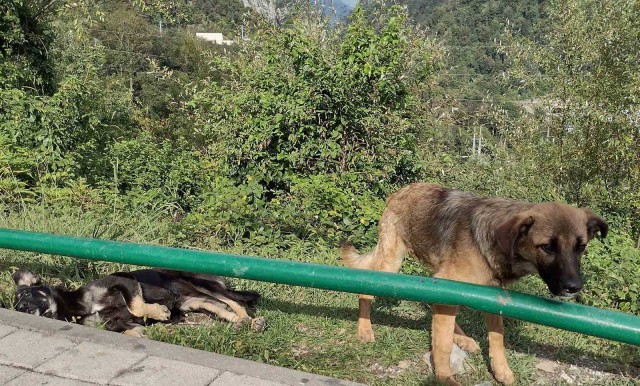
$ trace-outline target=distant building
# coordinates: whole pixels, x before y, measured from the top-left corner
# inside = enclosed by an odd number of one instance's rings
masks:
[[[202,38],[202,39],[213,42],[213,43],[218,44],[230,45],[234,43],[233,40],[229,40],[225,39],[222,33],[196,33],[196,37]]]

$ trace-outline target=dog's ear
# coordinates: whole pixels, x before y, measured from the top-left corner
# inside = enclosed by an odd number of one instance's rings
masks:
[[[586,213],[587,217],[587,222],[586,224],[589,240],[593,239],[598,233],[603,237],[603,238],[607,236],[608,230],[608,226],[606,222],[602,218],[598,216],[590,209],[586,208],[581,209]]]
[[[25,269],[21,269],[16,271],[12,276],[15,283],[17,287],[24,286],[34,286],[41,285],[41,280],[34,274],[30,271]]]
[[[515,247],[516,243],[521,237],[526,235],[534,222],[534,217],[529,213],[525,212],[525,213],[516,214],[502,223],[495,231],[495,237],[500,247],[506,255],[512,258],[515,256]]]

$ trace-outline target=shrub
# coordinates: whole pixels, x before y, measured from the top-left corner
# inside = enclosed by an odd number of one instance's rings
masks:
[[[614,225],[606,239],[590,241],[588,253],[583,258],[583,271],[588,283],[582,293],[581,297],[584,302],[590,305],[618,309],[622,311],[640,314],[640,249],[635,247],[634,239],[614,220],[611,225]]]
[[[394,7],[378,31],[366,20],[361,10],[356,10],[346,31],[325,32],[311,21],[295,21],[282,30],[264,25],[265,31],[257,36],[255,45],[247,47],[236,60],[222,59],[216,64],[227,73],[228,80],[222,85],[212,84],[193,98],[194,115],[202,124],[211,152],[222,158],[226,174],[240,184],[250,175],[267,190],[267,199],[289,192],[300,176],[327,174],[359,173],[359,180],[366,183],[369,190],[383,197],[391,186],[414,180],[419,175],[415,152],[415,128],[407,117],[411,115],[409,89],[415,77],[416,68],[425,69],[428,65],[426,60],[413,63],[403,58],[427,54],[423,46],[410,39],[411,30],[406,21],[406,14]]]
[[[118,193],[131,195],[144,193],[142,199],[151,204],[155,202],[178,204],[183,210],[188,210],[199,200],[206,169],[197,152],[190,150],[179,143],[173,143],[167,140],[163,141],[157,141],[145,133],[138,138],[120,141],[113,144],[105,158],[111,163],[112,178],[106,179],[103,183],[117,187]]]

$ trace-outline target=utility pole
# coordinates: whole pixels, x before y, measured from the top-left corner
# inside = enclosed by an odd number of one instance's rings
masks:
[[[474,127],[473,140],[472,145],[472,149],[471,156],[473,157],[475,155],[476,151],[476,131]]]
[[[246,13],[243,13],[242,17],[241,32],[241,40],[244,40],[245,38],[245,29],[246,17]]]

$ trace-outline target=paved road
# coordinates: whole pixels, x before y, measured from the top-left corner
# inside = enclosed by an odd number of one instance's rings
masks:
[[[145,339],[128,337],[120,334],[20,313],[0,308],[0,385],[46,385],[55,386],[96,385],[133,385],[158,386],[163,385],[244,386],[311,385],[351,386],[357,384],[349,382],[273,366]]]

